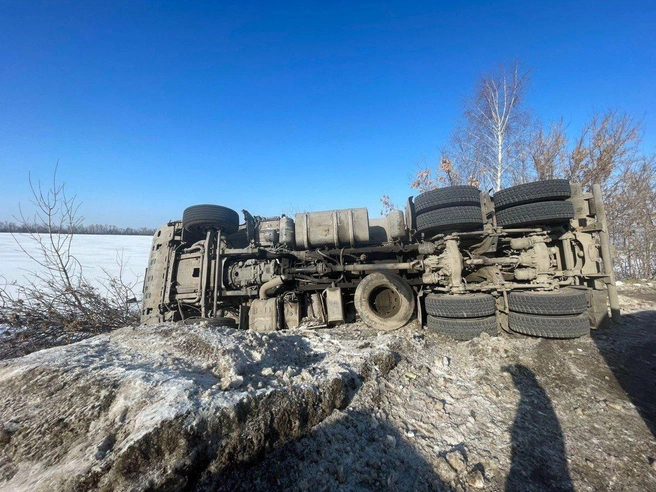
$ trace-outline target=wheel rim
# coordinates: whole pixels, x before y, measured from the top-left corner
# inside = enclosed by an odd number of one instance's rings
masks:
[[[396,290],[386,286],[381,286],[372,290],[368,300],[369,305],[374,313],[378,316],[385,319],[393,317],[401,311],[401,299],[399,294]]]

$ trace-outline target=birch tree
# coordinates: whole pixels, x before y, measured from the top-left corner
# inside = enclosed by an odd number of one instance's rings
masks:
[[[509,183],[512,170],[527,153],[526,149],[532,117],[524,106],[525,95],[530,82],[530,70],[525,70],[517,60],[510,66],[499,65],[495,70],[481,76],[472,97],[466,102],[464,112],[464,125],[453,133],[452,148],[456,150],[455,160],[460,162],[462,175],[477,176],[482,187],[497,191]]]

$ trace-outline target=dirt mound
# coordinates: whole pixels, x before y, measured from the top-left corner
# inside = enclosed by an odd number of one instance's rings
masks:
[[[217,490],[265,491],[270,490],[410,490],[417,491],[454,490],[531,491],[656,490],[656,307],[654,291],[640,290],[641,300],[629,303],[635,288],[621,290],[626,307],[622,324],[577,340],[549,340],[526,337],[483,337],[467,342],[456,342],[413,327],[400,331],[394,348],[402,359],[388,375],[365,383],[345,411],[335,412],[301,439],[285,444],[253,465],[230,472]],[[353,336],[346,327],[334,331],[333,336]]]
[[[356,340],[335,340],[330,334],[300,333],[259,334],[198,325],[124,329],[63,347],[58,347],[0,363],[0,392],[4,397],[0,413],[0,487],[9,490],[188,490],[210,488],[227,468],[257,457],[285,439],[300,436],[335,411],[345,407],[363,381],[388,372],[396,363],[387,337],[364,344]]]

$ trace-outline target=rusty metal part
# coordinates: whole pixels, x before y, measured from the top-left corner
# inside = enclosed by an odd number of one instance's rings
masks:
[[[278,301],[275,297],[270,299],[257,299],[252,301],[249,313],[249,330],[257,332],[269,332],[276,331],[279,323],[278,310]]]
[[[268,295],[267,296],[267,292],[283,284],[285,280],[284,276],[280,276],[272,279],[262,284],[259,290],[259,299],[267,299]]]

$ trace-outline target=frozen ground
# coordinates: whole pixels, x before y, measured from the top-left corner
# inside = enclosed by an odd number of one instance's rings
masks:
[[[85,277],[97,287],[102,288],[102,278],[105,277],[104,270],[114,276],[118,276],[119,270],[117,259],[122,256],[124,264],[124,277],[127,283],[138,282],[142,281],[147,262],[152,238],[147,236],[93,235],[75,235],[72,244],[72,253],[82,265]],[[15,237],[8,233],[0,233],[0,281],[4,282],[3,278],[9,283],[13,282],[24,283],[26,277],[30,277],[32,272],[38,271],[39,266],[27,257],[16,242],[16,238],[24,248],[32,254],[38,254],[38,246],[25,235],[16,235]]]
[[[467,342],[453,342],[412,326],[403,330],[393,347],[400,357],[398,365],[385,376],[365,382],[347,409],[335,412],[304,437],[287,443],[251,466],[238,468],[226,476],[218,490],[266,491],[271,490],[386,490],[592,491],[603,490],[656,491],[656,282],[621,285],[620,297],[624,315],[623,323],[576,340],[550,340],[520,337],[483,337]],[[344,326],[344,335],[368,340],[373,334]]]
[[[12,359],[31,349],[0,335],[0,375],[0,389],[5,399],[0,409],[0,489],[49,490],[63,480],[71,490],[307,490],[591,491],[602,490],[656,491],[656,282],[643,281],[619,287],[624,323],[577,340],[547,340],[503,335],[456,343],[413,325],[385,335],[356,323],[329,330],[292,330],[267,336],[225,329],[177,326],[125,329],[71,345]],[[40,347],[63,342],[45,334]],[[272,400],[259,400],[259,395],[271,395]]]

